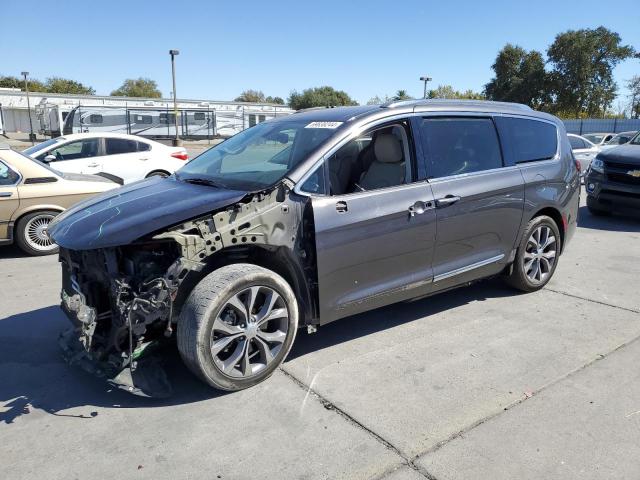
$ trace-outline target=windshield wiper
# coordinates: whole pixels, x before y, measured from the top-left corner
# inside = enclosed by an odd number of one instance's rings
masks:
[[[228,188],[223,184],[211,179],[206,178],[192,177],[186,178],[182,177],[178,180],[194,184],[205,185],[221,188]]]

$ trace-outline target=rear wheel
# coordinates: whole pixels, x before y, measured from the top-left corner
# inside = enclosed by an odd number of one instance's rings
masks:
[[[29,255],[38,256],[53,254],[58,252],[58,247],[49,237],[46,232],[49,224],[59,212],[55,211],[41,211],[30,213],[21,218],[17,223],[15,233],[16,242],[20,249]]]
[[[235,264],[220,268],[207,276],[192,291],[183,308],[178,323],[177,339],[179,351],[188,368],[199,377],[214,388],[230,391],[239,390],[255,385],[270,376],[286,357],[294,341],[298,324],[298,311],[295,296],[287,282],[274,272],[252,264]]]
[[[515,260],[511,272],[507,278],[507,282],[513,287],[526,292],[535,291],[545,286],[554,274],[557,264],[561,248],[561,239],[558,227],[554,220],[547,216],[538,216],[529,222],[517,251]]]

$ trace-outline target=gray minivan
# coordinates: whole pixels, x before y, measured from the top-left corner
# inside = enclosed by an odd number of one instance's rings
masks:
[[[63,272],[62,306],[76,327],[64,335],[64,347],[69,357],[134,392],[153,395],[164,386],[161,374],[144,374],[154,344],[176,335],[179,352],[190,369],[209,385],[222,390],[239,390],[265,380],[287,356],[300,326],[312,331],[329,322],[396,302],[429,295],[500,274],[514,287],[529,292],[542,288],[553,275],[562,252],[576,228],[581,177],[562,123],[557,118],[514,103],[420,100],[369,106],[311,109],[257,124],[203,153],[168,178],[151,178],[86,201],[62,214],[50,225],[49,234],[59,246]]]

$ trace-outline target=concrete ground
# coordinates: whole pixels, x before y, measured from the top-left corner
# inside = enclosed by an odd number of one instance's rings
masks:
[[[578,230],[548,288],[533,294],[516,294],[495,280],[411,303],[397,305],[337,322],[309,335],[301,331],[290,357],[271,379],[254,388],[233,394],[217,394],[193,379],[174,352],[169,373],[178,394],[166,401],[145,400],[112,390],[98,380],[61,362],[55,338],[68,324],[57,307],[60,282],[56,257],[27,258],[11,247],[0,249],[0,454],[3,479],[112,479],[237,479],[254,478],[339,479],[627,479],[640,477],[640,221],[618,217],[594,218],[582,206]]]

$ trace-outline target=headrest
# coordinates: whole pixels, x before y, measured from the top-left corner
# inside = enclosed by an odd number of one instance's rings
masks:
[[[403,157],[402,148],[399,140],[394,135],[387,133],[381,133],[375,138],[374,150],[375,156],[377,161],[383,163],[397,163],[401,162]]]

